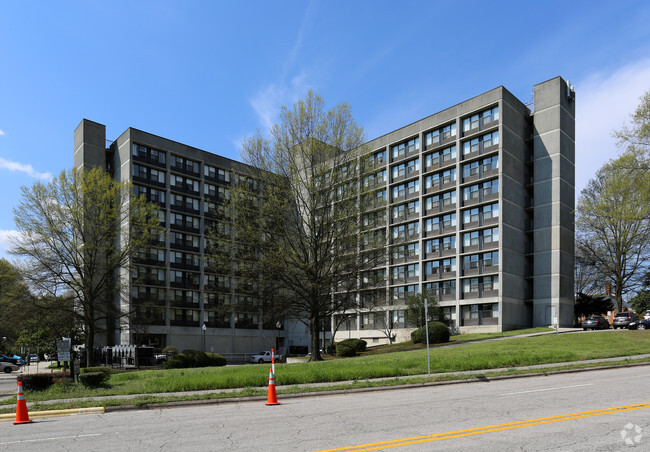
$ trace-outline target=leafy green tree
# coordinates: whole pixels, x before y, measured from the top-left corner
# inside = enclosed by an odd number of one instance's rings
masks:
[[[641,101],[634,114],[631,115],[631,124],[623,127],[614,134],[618,139],[619,146],[623,148],[632,149],[648,152],[650,151],[650,91],[648,91],[639,99]]]
[[[0,345],[2,352],[7,354],[16,352],[16,343],[28,319],[33,317],[32,313],[34,306],[34,298],[19,272],[14,266],[5,259],[0,259],[0,338],[5,338]]]
[[[361,270],[372,267],[380,252],[368,259],[359,259],[356,248],[370,249],[379,237],[360,237],[359,205],[372,190],[363,193],[360,182],[361,172],[366,168],[360,158],[363,154],[364,133],[352,117],[349,106],[344,103],[326,111],[322,98],[311,91],[291,108],[282,107],[279,123],[270,128],[267,138],[259,134],[244,140],[242,147],[243,160],[254,168],[238,175],[235,179],[214,240],[211,262],[223,273],[231,275],[230,261],[235,258],[238,263],[233,275],[238,279],[239,302],[233,308],[240,312],[263,313],[265,317],[304,319],[310,330],[311,342],[311,360],[320,360],[319,330],[322,320],[357,306],[356,293]],[[224,228],[224,218],[232,221],[232,229]]]
[[[649,161],[645,155],[633,149],[628,149],[619,158],[612,160],[603,166],[582,192],[578,202],[576,214],[576,241],[581,255],[595,269],[602,282],[611,281],[615,289],[617,304],[617,310],[621,312],[624,295],[638,288],[650,257],[647,239],[650,235],[650,174],[647,170]]]
[[[420,328],[424,327],[427,320],[430,322],[435,321],[441,322],[447,324],[448,322],[444,315],[442,308],[440,307],[436,296],[426,291],[418,294],[409,294],[406,299],[407,312],[406,313],[406,318],[408,325]],[[425,318],[425,299],[427,302],[427,309],[428,319]]]
[[[74,343],[78,343],[83,338],[81,327],[76,323],[76,319],[60,308],[67,303],[72,305],[72,299],[64,297],[54,297],[46,295],[40,299],[36,299],[31,310],[31,315],[24,323],[16,344],[30,350],[55,355],[57,351],[56,341],[64,337],[72,338]]]
[[[48,184],[37,183],[30,187],[23,187],[20,203],[14,208],[14,219],[20,235],[14,242],[10,253],[22,257],[21,274],[37,292],[61,300],[57,308],[76,319],[84,328],[87,365],[92,366],[95,335],[109,330],[119,321],[130,314],[120,282],[129,276],[133,257],[142,250],[148,248],[163,233],[156,206],[142,197],[134,197],[130,183],[116,182],[104,169],[88,169],[64,171]]]
[[[650,272],[647,272],[644,279],[643,284],[643,288],[637,292],[633,298],[631,298],[630,302],[633,308],[636,313],[643,314],[648,310],[650,310]]]

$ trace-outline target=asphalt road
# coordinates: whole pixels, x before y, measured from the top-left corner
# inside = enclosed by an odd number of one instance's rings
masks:
[[[0,447],[17,450],[181,450],[308,451],[344,448],[339,450],[369,450],[416,451],[443,450],[460,451],[551,450],[574,451],[618,451],[633,447],[642,450],[650,450],[650,401],[637,397],[644,394],[650,368],[640,367],[477,383],[280,400],[281,406],[269,406],[256,402],[156,410],[134,411],[43,419],[24,425],[1,424]]]

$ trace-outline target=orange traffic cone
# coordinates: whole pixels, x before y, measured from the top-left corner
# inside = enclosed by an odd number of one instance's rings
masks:
[[[22,386],[22,382],[18,381],[17,405],[16,414],[16,421],[12,424],[20,424],[29,423],[33,422],[29,417],[24,394]]]
[[[268,392],[268,396],[267,401],[264,405],[280,405],[280,404],[277,400],[276,390],[275,385],[273,370],[271,368],[270,370],[269,383]]]

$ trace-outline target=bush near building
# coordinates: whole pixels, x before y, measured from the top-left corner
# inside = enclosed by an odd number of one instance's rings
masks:
[[[205,353],[201,351],[193,350],[184,350],[181,354],[177,355],[171,360],[164,363],[163,367],[167,369],[180,368],[205,367],[218,367],[225,366],[227,362],[226,358],[221,355],[214,353]]]
[[[450,338],[450,333],[447,326],[440,322],[429,322],[428,327],[429,339],[429,343],[442,343],[449,342]],[[419,343],[426,343],[426,331],[425,326],[416,330],[411,333],[411,338],[414,344]]]

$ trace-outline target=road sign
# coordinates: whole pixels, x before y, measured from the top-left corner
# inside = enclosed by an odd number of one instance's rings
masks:
[[[57,340],[57,360],[63,362],[71,360],[70,355],[71,341],[68,337],[61,340]]]

